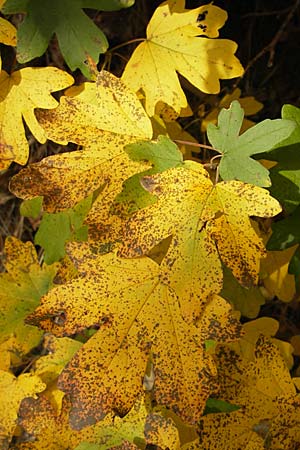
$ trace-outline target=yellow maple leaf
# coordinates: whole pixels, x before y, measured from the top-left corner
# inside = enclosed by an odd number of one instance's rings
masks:
[[[152,135],[151,123],[135,93],[125,85],[123,81],[106,71],[98,73],[96,82],[87,82],[69,89],[65,92],[65,96],[61,97],[60,104],[54,111],[38,111],[39,122],[44,129],[49,139],[62,144],[73,142],[81,145],[94,147],[98,145],[99,149],[109,149],[113,147],[123,148],[128,143],[141,139],[151,139]]]
[[[143,396],[137,400],[130,412],[123,418],[110,414],[103,420],[95,425],[87,427],[80,431],[70,429],[69,420],[70,402],[64,397],[62,410],[58,413],[43,394],[37,400],[29,399],[23,401],[20,412],[20,423],[27,433],[34,436],[34,440],[18,444],[15,450],[48,450],[67,449],[94,448],[103,450],[110,449],[145,448],[146,444],[159,445],[162,450],[172,449],[176,450],[180,448],[177,429],[171,419],[165,418],[160,414],[152,411],[149,400]],[[139,447],[134,446],[134,442],[139,442]]]
[[[142,178],[142,185],[150,192],[158,197],[158,202],[133,214],[124,224],[123,244],[119,252],[120,256],[135,257],[147,254],[151,249],[169,236],[173,237],[168,251],[161,265],[171,285],[179,295],[184,317],[190,320],[197,317],[201,310],[201,306],[212,293],[219,293],[222,287],[222,271],[220,258],[231,269],[233,274],[241,284],[248,286],[258,281],[258,277],[260,257],[265,253],[264,245],[252,227],[249,216],[271,217],[281,210],[279,203],[269,195],[268,191],[255,186],[236,181],[223,182],[213,185],[206,171],[201,165],[191,161],[186,161],[183,167],[173,168],[160,174]]]
[[[294,363],[293,354],[293,346],[288,342],[273,338],[279,330],[279,325],[278,321],[270,317],[262,317],[243,324],[243,328],[244,336],[238,341],[231,344],[231,348],[235,350],[243,358],[249,360],[254,360],[255,356],[255,349],[256,343],[260,335],[267,337],[280,351],[282,357],[286,363],[287,367],[291,369]]]
[[[27,162],[29,151],[24,129],[23,118],[30,130],[37,140],[42,143],[46,142],[46,136],[45,132],[36,119],[34,112],[34,108],[56,108],[57,102],[50,94],[55,91],[61,90],[73,83],[73,78],[68,74],[54,67],[40,68],[32,68],[28,67],[15,72],[9,75],[3,70],[0,74],[0,122],[1,126],[0,139],[0,168],[6,168],[13,161],[23,165]]]
[[[239,323],[231,317],[229,305],[222,298],[215,296],[202,308],[202,314],[196,326],[185,322],[182,318],[176,293],[164,283],[164,274],[156,263],[148,258],[126,260],[118,258],[113,254],[99,256],[89,253],[88,246],[72,244],[73,253],[80,277],[51,291],[49,295],[44,297],[40,306],[27,320],[58,336],[71,335],[91,326],[100,328],[76,354],[59,377],[58,387],[70,395],[72,402],[70,420],[73,427],[79,429],[102,418],[107,413],[114,410],[123,415],[131,408],[136,398],[143,389],[143,378],[151,349],[155,375],[154,394],[158,404],[166,404],[186,420],[193,423],[200,417],[208,397],[215,387],[214,381],[215,373],[213,358],[205,350],[205,340],[233,341],[239,333]]]
[[[281,251],[268,251],[266,258],[262,259],[261,264],[261,278],[266,289],[271,297],[277,296],[281,301],[287,302],[292,301],[296,293],[295,276],[288,273],[289,264],[299,244],[296,245]]]
[[[15,428],[17,424],[17,420],[19,407],[22,400],[27,397],[34,397],[38,393],[44,390],[46,386],[40,379],[39,377],[29,374],[23,374],[16,378],[15,376],[8,372],[0,371],[0,445],[1,449],[7,449]]]
[[[145,95],[146,110],[150,116],[154,115],[156,103],[162,101],[170,106],[178,113],[187,106],[187,100],[179,82],[177,72],[181,74],[200,90],[207,93],[217,93],[220,89],[219,79],[233,78],[242,75],[243,69],[238,59],[234,56],[237,46],[233,41],[222,39],[209,39],[217,37],[219,28],[223,26],[227,17],[227,13],[216,6],[210,4],[191,10],[184,9],[184,0],[173,2],[165,2],[157,8],[147,27],[147,39],[134,50],[121,78],[136,92],[142,89]]]
[[[220,100],[219,104],[210,111],[204,118],[201,123],[201,131],[205,132],[209,123],[215,124],[216,126],[218,119],[218,115],[222,108],[229,108],[233,100],[238,100],[241,106],[244,110],[245,116],[253,115],[260,111],[263,107],[263,104],[255,99],[253,96],[244,97],[240,98],[241,94],[241,90],[237,87],[231,94],[227,94]],[[255,123],[248,119],[244,119],[241,127],[240,134],[242,133],[255,124]]]
[[[260,337],[256,344],[254,361],[250,361],[229,349],[222,347],[217,355],[221,387],[218,396],[228,402],[241,406],[239,410],[229,413],[209,414],[200,420],[199,428],[200,438],[195,448],[199,448],[223,450],[237,450],[241,448],[280,450],[293,450],[300,441],[300,424],[299,420],[300,406],[300,395],[296,393],[295,386],[277,347],[266,338]],[[250,442],[254,444],[249,447],[245,446]]]
[[[10,190],[23,199],[30,199],[42,195],[44,209],[49,212],[56,212],[61,211],[67,208],[71,208],[98,188],[107,185],[109,189],[113,192],[114,196],[122,189],[122,183],[130,176],[149,167],[146,164],[132,161],[121,147],[111,145],[106,147],[100,144],[82,150],[55,155],[43,159],[42,162],[31,164],[10,180]],[[115,181],[115,185],[112,186],[111,180]]]

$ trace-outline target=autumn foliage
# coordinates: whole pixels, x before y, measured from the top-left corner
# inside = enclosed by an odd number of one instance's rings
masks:
[[[83,9],[107,11],[130,7],[134,1],[109,0],[8,0],[0,2],[5,19],[0,18],[0,39],[3,44],[16,47],[17,62],[22,65],[43,54],[54,32],[68,71],[53,67],[24,67],[10,73],[0,71],[0,168],[5,171],[13,162],[23,166],[10,181],[10,191],[23,200],[21,214],[40,223],[33,242],[44,250],[37,255],[34,245],[9,236],[5,243],[5,272],[0,275],[0,449],[64,450],[145,449],[148,444],[162,449],[249,450],[294,450],[300,444],[300,372],[290,370],[300,337],[295,335],[292,344],[275,338],[279,322],[269,317],[259,317],[260,306],[275,297],[287,303],[299,297],[299,204],[299,171],[300,113],[297,107],[284,105],[281,118],[254,123],[244,120],[244,113],[255,114],[263,106],[253,98],[239,99],[242,91],[234,90],[202,121],[201,131],[207,130],[209,158],[205,160],[191,152],[203,145],[181,128],[180,119],[191,114],[182,79],[208,95],[219,93],[221,80],[242,77],[244,69],[235,54],[237,43],[218,37],[228,13],[212,4],[186,10],[184,0],[168,0],[157,7],[147,27],[146,37],[138,42],[119,79],[105,65],[99,72],[96,67],[100,54],[105,54],[110,47],[105,35]],[[51,139],[65,150],[29,164],[28,134],[41,144]],[[79,68],[87,80],[76,85],[71,74]],[[12,24],[15,13],[23,16],[17,31]]]

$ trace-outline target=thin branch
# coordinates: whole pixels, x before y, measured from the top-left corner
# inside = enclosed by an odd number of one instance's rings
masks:
[[[268,45],[263,48],[248,64],[243,75],[244,76],[247,71],[263,56],[267,53],[269,53],[270,54],[267,66],[272,67],[273,66],[275,51],[276,46],[280,39],[285,29],[291,20],[298,7],[300,3],[300,0],[296,0],[294,6],[291,8],[289,13],[284,21],[278,31]]]
[[[108,49],[108,52],[113,52],[118,49],[131,44],[141,42],[143,42],[147,39],[145,38],[136,38],[131,40],[130,40],[111,48],[112,49]]]
[[[193,142],[189,141],[180,140],[174,139],[174,142],[185,145],[194,146],[194,147],[203,148],[215,151],[219,153],[221,152],[217,149],[211,146],[203,144]]]

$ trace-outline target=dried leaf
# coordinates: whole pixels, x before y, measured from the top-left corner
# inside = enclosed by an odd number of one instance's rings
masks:
[[[15,428],[17,424],[17,420],[19,407],[22,400],[27,397],[35,397],[36,394],[44,390],[46,386],[37,376],[29,374],[22,374],[17,378],[9,372],[0,371],[0,443],[1,449],[6,450],[11,439]]]
[[[97,256],[88,253],[87,246],[78,246],[73,255],[77,261],[80,277],[51,291],[50,295],[43,298],[42,305],[27,319],[32,323],[39,323],[42,328],[58,336],[74,334],[87,327],[99,327],[99,331],[92,336],[66,367],[59,379],[59,387],[71,396],[72,406],[70,422],[75,429],[94,423],[112,410],[118,411],[122,415],[129,411],[138,395],[143,389],[142,382],[151,348],[155,374],[154,396],[159,404],[166,404],[186,420],[194,423],[200,416],[210,393],[214,388],[215,373],[213,359],[205,350],[205,340],[228,341],[234,340],[238,334],[239,323],[230,316],[228,304],[219,297],[212,298],[203,309],[201,319],[196,326],[188,324],[182,319],[176,294],[164,282],[164,276],[157,264],[147,258],[128,260],[118,258],[113,254]]]

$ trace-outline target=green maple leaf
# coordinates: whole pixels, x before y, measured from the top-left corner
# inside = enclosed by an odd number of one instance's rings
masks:
[[[272,182],[272,186],[270,190],[272,196],[279,200],[284,206],[286,211],[290,213],[295,210],[300,203],[300,193],[299,189],[300,183],[300,109],[291,105],[284,105],[282,109],[282,118],[292,120],[296,127],[292,134],[275,149],[266,156],[266,159],[270,159],[279,162],[270,171],[270,175]]]
[[[46,51],[49,41],[54,33],[56,33],[62,54],[67,64],[73,72],[78,67],[86,77],[90,78],[89,69],[84,62],[89,56],[97,62],[100,54],[105,52],[108,47],[108,42],[104,34],[82,10],[82,8],[89,8],[103,10],[114,10],[133,5],[133,1],[119,0],[42,0],[7,0],[2,10],[6,14],[20,13],[21,12],[26,13],[26,17],[19,27],[18,32],[17,59],[21,63],[26,63],[34,58],[39,57]]]
[[[91,195],[80,202],[74,207],[58,213],[44,213],[39,229],[35,237],[35,244],[40,245],[44,248],[44,260],[48,265],[59,260],[65,256],[65,245],[67,241],[86,241],[88,236],[88,230],[87,226],[82,224],[85,218],[92,205],[92,195]],[[48,239],[50,235],[52,239]]]
[[[248,130],[239,136],[240,129],[243,121],[244,112],[238,101],[233,101],[229,109],[222,109],[218,118],[218,125],[209,124],[207,131],[209,140],[212,144],[222,156],[219,168],[221,177],[224,181],[231,180],[237,180],[263,187],[267,187],[271,185],[269,175],[269,171],[258,162],[249,157],[252,155],[269,151],[277,144],[285,139],[292,133],[296,126],[292,121],[283,119],[272,120],[268,119],[261,122]]]

